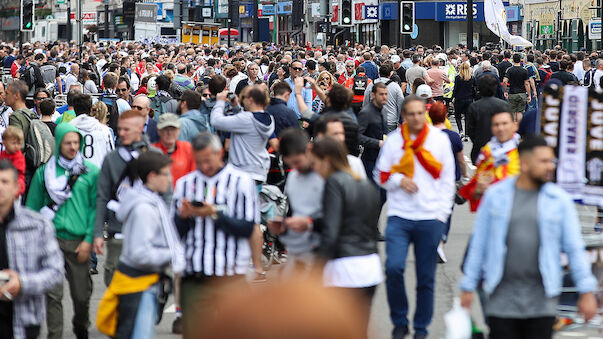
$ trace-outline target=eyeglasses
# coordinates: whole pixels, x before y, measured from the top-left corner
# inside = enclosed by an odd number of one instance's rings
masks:
[[[48,97],[34,97],[34,100],[41,100],[48,99]]]
[[[352,65],[346,65],[346,68],[354,68],[354,66]]]
[[[131,108],[133,109],[142,110],[146,108],[141,106],[135,105],[131,105]]]
[[[296,67],[292,67],[292,70],[297,71],[302,71],[302,68]]]
[[[116,92],[120,93],[123,92],[127,92],[128,91],[127,87],[126,89],[118,89],[120,88],[116,89]]]
[[[207,98],[211,97],[210,96],[210,94],[209,94],[205,93],[207,94],[202,94],[202,97]]]

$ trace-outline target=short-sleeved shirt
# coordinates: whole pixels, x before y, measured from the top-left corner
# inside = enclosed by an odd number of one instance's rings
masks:
[[[528,71],[524,68],[520,66],[513,66],[508,68],[505,74],[505,78],[507,78],[509,82],[509,94],[513,94],[526,93],[525,81],[529,79]]]
[[[460,180],[461,176],[460,165],[456,156],[457,154],[463,150],[463,144],[459,134],[451,130],[447,129],[443,129],[442,131],[446,133],[450,140],[455,162],[455,179],[456,181]]]
[[[412,87],[413,82],[414,83],[415,79],[420,78],[425,79],[427,75],[427,73],[426,69],[422,67],[417,65],[414,65],[407,70],[406,71],[406,77],[407,81],[410,86],[408,87]]]
[[[406,78],[406,69],[402,67],[400,67],[396,72],[400,79],[401,83],[403,83],[407,81]]]
[[[432,78],[433,82],[430,86],[432,90],[432,97],[439,97],[443,96],[443,89],[444,81],[448,78],[447,74],[444,70],[437,68],[432,68],[427,71],[428,75]]]

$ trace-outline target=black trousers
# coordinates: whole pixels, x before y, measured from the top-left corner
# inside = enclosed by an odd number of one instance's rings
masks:
[[[548,339],[552,338],[553,331],[554,317],[529,318],[525,319],[500,318],[494,317],[488,317],[488,324],[490,328],[489,339]]]

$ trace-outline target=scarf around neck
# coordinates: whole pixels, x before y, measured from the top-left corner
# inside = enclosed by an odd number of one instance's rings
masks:
[[[44,170],[44,181],[46,190],[52,200],[55,204],[55,210],[62,205],[65,201],[71,197],[71,185],[69,185],[69,180],[74,176],[78,176],[87,172],[87,169],[84,163],[84,159],[79,151],[75,158],[69,161],[59,154],[58,161],[54,155],[49,160]],[[57,175],[57,164],[66,171],[65,175]]]
[[[428,173],[435,179],[439,178],[442,168],[442,164],[434,158],[432,154],[427,150],[423,146],[429,132],[429,128],[426,122],[414,141],[410,139],[410,132],[407,124],[405,121],[400,128],[404,144],[403,145],[404,153],[398,164],[392,166],[391,173],[400,173],[412,179],[414,175],[414,158],[416,157],[419,162]]]

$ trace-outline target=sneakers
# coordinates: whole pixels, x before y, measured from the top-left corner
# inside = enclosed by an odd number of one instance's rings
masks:
[[[177,316],[172,325],[172,333],[175,334],[182,334],[182,318],[181,316]]]
[[[447,262],[447,258],[443,249],[443,245],[441,242],[437,249],[438,259],[439,259],[438,263],[442,264]]]

